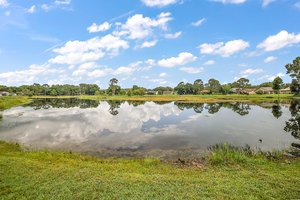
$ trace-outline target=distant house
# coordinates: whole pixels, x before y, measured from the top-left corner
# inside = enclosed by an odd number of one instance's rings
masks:
[[[145,93],[148,95],[157,95],[158,93],[158,91],[150,90],[149,90]]]
[[[203,90],[199,93],[202,94],[209,94],[210,92],[211,91],[204,89],[206,90]]]
[[[233,94],[237,94],[238,92],[238,88],[231,88],[229,92],[229,93]]]
[[[5,91],[0,91],[0,96],[10,96],[10,93]]]
[[[240,92],[243,94],[250,94],[248,95],[252,94],[256,94],[256,88],[247,88],[245,89],[244,89]]]
[[[291,91],[290,87],[286,87],[288,88],[282,89],[281,88],[280,93],[283,94],[290,94],[291,92]]]
[[[274,94],[275,93],[273,89],[271,88],[273,87],[261,87],[257,90],[255,91],[262,91],[263,94]]]

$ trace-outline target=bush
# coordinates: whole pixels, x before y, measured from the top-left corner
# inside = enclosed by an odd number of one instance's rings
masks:
[[[260,95],[264,94],[262,90],[258,90],[257,89],[256,94]]]

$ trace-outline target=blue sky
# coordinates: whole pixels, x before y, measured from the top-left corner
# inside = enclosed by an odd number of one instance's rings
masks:
[[[122,87],[130,87],[135,84],[149,88],[161,85],[166,86],[175,86],[181,81],[192,82],[196,79],[200,78],[206,81],[210,78],[216,78],[222,83],[232,82],[241,77],[246,77],[254,84],[270,81],[277,76],[281,76],[287,83],[291,79],[286,75],[284,66],[300,55],[300,0],[294,0],[129,0],[83,0],[0,0],[0,84],[9,85],[19,85],[36,83],[61,84],[95,83],[106,89],[109,80],[113,77],[118,78]]]

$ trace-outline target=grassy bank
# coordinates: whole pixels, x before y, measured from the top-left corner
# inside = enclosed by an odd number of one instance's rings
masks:
[[[176,101],[193,102],[206,103],[223,102],[242,101],[246,102],[269,101],[273,101],[279,99],[284,100],[293,98],[293,94],[284,94],[276,95],[278,94],[262,95],[242,95],[235,94],[231,95],[156,95],[134,96],[129,96],[125,95],[121,96],[109,96],[105,95],[97,96],[61,96],[57,97],[57,96],[53,97],[49,96],[36,96],[32,98],[77,98],[95,100],[119,100],[142,101]]]
[[[237,152],[233,150],[215,149],[213,154],[207,157],[205,164],[195,167],[164,163],[156,159],[101,159],[69,153],[37,151],[31,152],[23,151],[19,145],[0,142],[0,199],[205,199],[297,199],[300,195],[300,159],[291,159],[278,158],[271,160],[261,155],[251,155],[245,152]]]
[[[6,96],[4,97],[0,97],[0,111],[3,110],[11,108],[11,107],[23,105],[29,103],[31,101],[28,97],[24,97],[16,96],[17,97],[11,96]]]

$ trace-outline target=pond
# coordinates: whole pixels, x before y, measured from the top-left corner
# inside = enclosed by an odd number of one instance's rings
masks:
[[[2,113],[3,117],[0,121],[0,140],[17,142],[34,149],[66,150],[90,154],[99,156],[136,157],[153,156],[167,158],[174,158],[179,156],[194,157],[204,152],[211,145],[222,143],[227,143],[237,146],[249,145],[253,149],[260,149],[265,151],[278,150],[299,146],[300,128],[300,102],[295,101],[289,102],[260,103],[258,104],[237,102],[205,104],[199,103],[153,102],[107,101],[98,101],[74,99],[38,99],[23,107],[18,107],[6,110]]]

